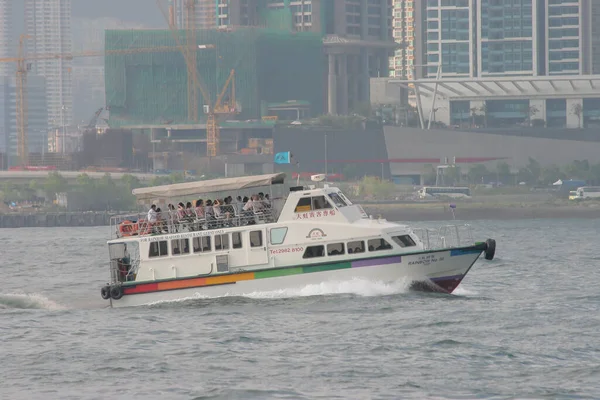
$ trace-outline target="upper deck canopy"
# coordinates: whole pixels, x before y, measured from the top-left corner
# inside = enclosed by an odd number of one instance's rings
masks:
[[[238,190],[284,183],[285,173],[278,173],[253,176],[228,178],[205,181],[188,182],[176,184],[134,189],[132,192],[140,203],[161,199],[179,198],[199,194]]]

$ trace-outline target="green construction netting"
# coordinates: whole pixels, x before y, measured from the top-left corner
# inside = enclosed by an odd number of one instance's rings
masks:
[[[321,36],[310,32],[297,33],[259,28],[242,28],[231,32],[211,30],[198,30],[196,40],[198,45],[207,44],[216,45],[216,49],[201,49],[196,53],[198,73],[210,97],[211,105],[215,101],[228,76],[231,69],[235,69],[236,100],[241,109],[238,119],[243,120],[261,118],[261,102],[283,102],[289,100],[310,101],[314,114],[321,114],[323,106],[323,85],[324,63]],[[151,48],[163,46],[176,47],[176,42],[169,30],[106,30],[105,80],[106,102],[110,110],[110,126],[120,126],[171,123],[189,123],[187,112],[187,68],[183,55],[178,51],[110,55],[111,50]],[[202,107],[205,103],[199,93],[199,114],[202,121],[204,117]],[[181,31],[178,35],[180,43],[185,44],[185,32]]]

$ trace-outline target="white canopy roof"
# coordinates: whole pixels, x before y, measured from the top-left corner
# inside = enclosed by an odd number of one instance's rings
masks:
[[[427,79],[407,80],[390,78],[388,82],[397,84],[411,89],[415,84],[420,91],[420,95],[426,97],[432,97],[434,92],[446,99],[475,100],[508,98],[507,99],[561,98],[583,98],[598,97],[598,88],[600,88],[600,75],[565,75],[561,76],[518,77],[514,76],[467,78],[455,78],[445,77],[441,79]]]
[[[205,181],[188,182],[175,184],[134,189],[132,193],[137,197],[137,201],[141,203],[162,199],[179,198],[199,194],[238,190],[275,184],[282,184],[286,175],[282,173],[253,176],[228,178]]]

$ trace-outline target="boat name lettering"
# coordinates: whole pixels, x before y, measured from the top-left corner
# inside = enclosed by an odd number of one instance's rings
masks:
[[[183,233],[177,234],[156,236],[150,237],[145,237],[140,239],[140,242],[153,242],[165,240],[179,239],[209,236],[218,235],[225,233],[225,230],[212,230],[210,231],[201,231],[189,233]]]
[[[331,216],[335,216],[336,212],[333,210],[324,210],[322,211],[316,211],[301,213],[296,214],[296,219],[308,219],[326,217]]]
[[[439,257],[439,258],[434,254],[431,254],[427,255],[419,256],[418,260],[408,262],[408,265],[429,265],[430,263],[434,263],[445,260],[444,259],[444,257]]]
[[[270,250],[270,254],[272,255],[290,253],[295,253],[302,252],[304,251],[304,247],[287,247],[289,248],[272,249]]]

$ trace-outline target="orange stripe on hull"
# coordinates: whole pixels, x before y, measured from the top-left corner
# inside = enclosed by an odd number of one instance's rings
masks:
[[[190,279],[175,281],[173,281],[158,283],[158,290],[167,290],[187,288],[192,287],[205,286],[207,278],[197,278],[195,279]]]
[[[219,284],[234,283],[239,281],[252,280],[254,279],[254,272],[246,273],[231,275],[221,276],[206,278],[206,285],[214,285]]]

